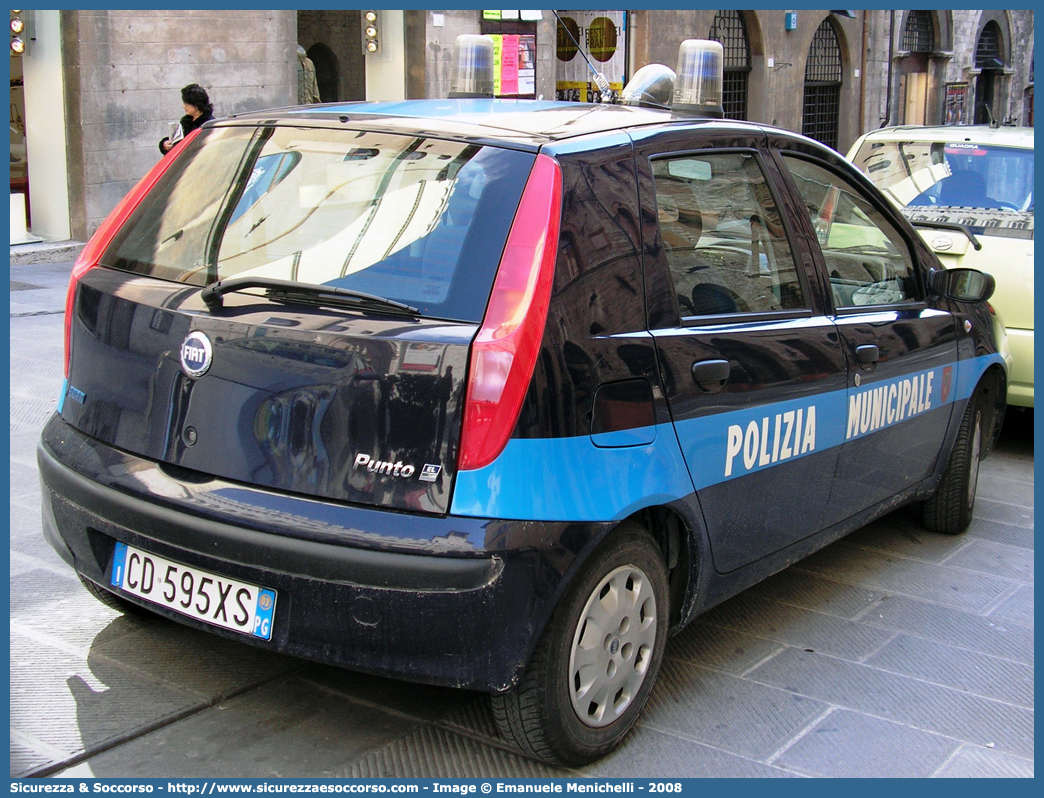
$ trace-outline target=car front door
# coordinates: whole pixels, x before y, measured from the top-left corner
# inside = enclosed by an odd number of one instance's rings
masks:
[[[787,217],[801,209],[781,208],[777,166],[764,152],[764,136],[723,129],[718,139],[704,128],[636,141],[636,157],[644,216],[645,264],[651,330],[656,342],[664,391],[709,535],[715,569],[730,572],[815,533],[822,525],[840,449],[828,447],[822,430],[837,427],[848,374],[836,325],[827,315],[822,282],[810,277],[811,259],[806,243],[797,238]]]
[[[827,281],[849,371],[842,446],[825,523],[836,523],[900,492],[933,474],[951,414],[957,344],[953,315],[926,302],[925,272],[920,263],[928,253],[874,190],[868,190],[863,179],[839,159],[831,161],[812,148],[782,150],[781,160],[806,211],[806,234]]]

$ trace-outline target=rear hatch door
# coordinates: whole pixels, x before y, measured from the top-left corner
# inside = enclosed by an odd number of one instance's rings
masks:
[[[309,496],[423,512],[446,513],[452,489],[470,343],[479,327],[511,222],[534,154],[430,137],[272,125],[218,128],[189,143],[103,251],[99,267],[88,270],[76,285],[72,317],[69,386],[61,415],[77,428],[113,446],[164,464],[184,478],[215,476]],[[232,290],[204,292],[204,287],[219,282]]]

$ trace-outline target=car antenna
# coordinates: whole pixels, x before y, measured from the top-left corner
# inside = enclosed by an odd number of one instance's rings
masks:
[[[984,109],[989,119],[989,126],[995,129],[999,127],[999,126],[993,115],[989,104],[984,102]]]
[[[608,80],[604,74],[596,69],[592,63],[590,58],[573,35],[569,28],[565,25],[557,11],[551,10],[559,24],[565,31],[588,65],[594,77],[594,81],[600,92],[600,102],[609,104],[612,100],[612,91]]]

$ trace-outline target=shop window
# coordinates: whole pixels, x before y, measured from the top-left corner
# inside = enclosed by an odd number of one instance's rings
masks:
[[[598,102],[601,94],[594,81],[591,65],[607,79],[614,98],[619,96],[626,79],[627,55],[627,12],[620,10],[569,10],[557,12],[556,68],[556,96],[558,100],[589,102]]]
[[[484,12],[480,30],[484,34],[490,36],[494,43],[494,96],[507,98],[534,99],[536,95],[535,90],[536,39],[537,21],[522,19],[520,15],[527,12],[496,11]]]

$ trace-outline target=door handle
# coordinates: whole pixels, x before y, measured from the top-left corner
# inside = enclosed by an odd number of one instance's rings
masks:
[[[708,393],[716,393],[723,388],[730,374],[731,366],[729,361],[720,359],[712,359],[694,363],[691,370],[694,381],[701,390]]]
[[[869,344],[856,346],[855,353],[857,362],[864,367],[868,367],[872,366],[878,362],[880,355],[879,349],[876,345]]]

